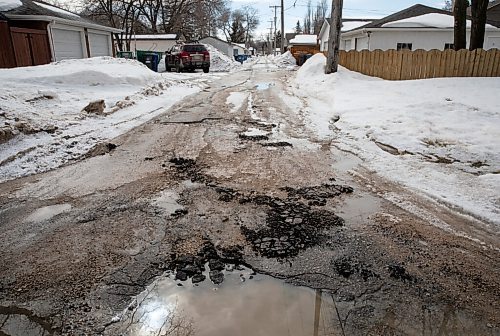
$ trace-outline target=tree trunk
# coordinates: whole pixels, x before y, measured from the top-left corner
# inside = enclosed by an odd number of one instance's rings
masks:
[[[468,0],[455,0],[453,9],[454,21],[454,49],[458,51],[466,48],[466,13],[468,5]]]
[[[471,33],[470,50],[474,50],[479,48],[483,48],[484,42],[485,32],[485,28],[487,16],[488,0],[472,0],[471,8],[472,22]]]
[[[328,74],[334,73],[338,71],[339,49],[341,31],[342,23],[342,16],[343,0],[332,0],[332,22],[330,28],[328,44],[328,52],[327,61],[325,69],[325,73]]]

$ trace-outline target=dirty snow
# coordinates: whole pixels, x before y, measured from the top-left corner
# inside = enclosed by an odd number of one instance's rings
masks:
[[[500,225],[500,127],[500,112],[497,107],[497,96],[500,91],[500,78],[448,78],[408,81],[387,81],[355,73],[341,67],[336,75],[324,75],[325,56],[318,54],[307,61],[298,72],[293,91],[306,102],[305,113],[310,128],[314,130],[319,138],[326,139],[334,137],[339,147],[357,154],[363,160],[366,167],[387,178],[467,213]]]
[[[285,68],[292,68],[296,66],[297,65],[296,60],[293,56],[290,51],[288,51],[283,54],[274,57],[272,60],[278,67]]]
[[[22,5],[22,2],[19,0],[0,0],[0,11],[8,11],[16,8]]]
[[[210,45],[205,44],[205,45],[209,52],[211,61],[210,70],[212,72],[227,72],[236,70],[241,68],[241,64],[233,59],[229,58],[229,57]]]
[[[46,171],[55,168],[72,160],[79,159],[98,144],[103,143],[155,117],[186,96],[198,91],[211,77],[206,75],[158,74],[151,71],[141,63],[131,60],[102,57],[80,60],[68,60],[41,66],[0,70],[0,182],[18,177]],[[89,103],[100,99],[104,100],[106,106],[103,115],[90,114],[82,111]]]

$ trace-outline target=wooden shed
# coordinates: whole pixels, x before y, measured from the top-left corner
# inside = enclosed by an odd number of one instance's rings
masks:
[[[9,25],[7,16],[6,18],[1,12],[0,15],[0,39],[1,43],[0,54],[0,68],[11,68],[16,66],[15,57],[11,37]]]

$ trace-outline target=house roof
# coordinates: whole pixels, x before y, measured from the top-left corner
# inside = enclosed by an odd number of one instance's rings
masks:
[[[8,18],[0,12],[0,21],[8,21]]]
[[[204,38],[199,41],[201,42],[206,39],[210,39],[208,38],[214,39],[220,42],[227,44],[229,46],[231,46],[231,43],[223,40],[217,37],[213,36],[208,36]]]
[[[317,35],[299,34],[289,41],[289,44],[312,45],[316,45],[317,43]]]
[[[122,30],[100,25],[88,19],[84,18],[79,15],[42,1],[20,0],[22,5],[12,9],[1,12],[10,19],[23,20],[53,21],[92,28],[100,29],[113,32],[118,32]]]
[[[354,30],[360,29],[377,28],[383,28],[387,24],[391,22],[404,20],[407,19],[423,15],[435,13],[453,16],[451,12],[419,4],[410,7],[393,14],[377,20],[375,20],[362,26],[355,28]]]
[[[179,34],[136,34],[138,35],[134,35],[133,38],[139,40],[175,40],[179,39]]]
[[[498,5],[500,5],[500,0],[493,0],[495,1],[491,1],[488,6],[488,10],[489,9]]]

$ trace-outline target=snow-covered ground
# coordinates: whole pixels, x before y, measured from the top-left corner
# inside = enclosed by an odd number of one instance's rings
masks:
[[[189,74],[156,74],[140,63],[132,60],[103,57],[80,60],[69,60],[41,66],[0,70],[0,182],[14,178],[53,169],[71,160],[80,158],[97,144],[113,138],[155,117],[183,98],[200,90],[206,82],[218,77],[201,73]],[[103,99],[106,106],[102,114],[81,112],[90,102]]]
[[[324,75],[325,56],[317,54],[298,71],[292,91],[305,102],[302,112],[309,125],[320,138],[329,139],[333,137],[340,148],[353,152],[362,158],[366,167],[389,179],[475,216],[500,225],[500,112],[498,108],[499,78],[447,78],[411,81],[388,81],[366,76],[341,68],[337,74]]]

